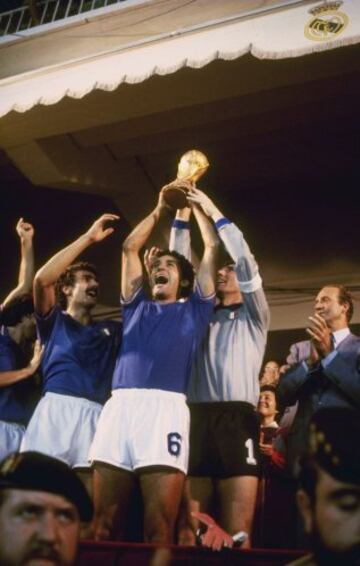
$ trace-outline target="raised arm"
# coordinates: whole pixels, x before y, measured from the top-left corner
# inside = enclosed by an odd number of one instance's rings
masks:
[[[142,265],[140,257],[140,251],[147,241],[164,211],[168,208],[163,197],[163,190],[160,190],[159,199],[157,204],[153,211],[142,220],[132,231],[125,240],[123,244],[122,255],[121,290],[122,298],[126,301],[131,297],[141,284],[142,278]]]
[[[234,262],[237,277],[244,301],[254,322],[265,331],[269,327],[269,310],[265,295],[263,290],[261,277],[260,277],[257,264],[242,233],[236,225],[227,220],[209,197],[200,191],[198,191],[196,196],[188,197],[189,200],[200,205],[206,215],[214,221],[218,234],[226,250]]]
[[[258,274],[258,267],[241,231],[238,227],[226,219],[222,213],[208,196],[201,192],[201,196],[191,200],[199,204],[207,216],[211,218],[215,224],[221,239],[224,245],[226,250],[236,265],[238,278],[241,285],[245,283],[252,283],[251,287],[255,287],[259,288],[261,285],[261,280]],[[252,292],[255,288],[250,289],[242,288],[242,292]]]
[[[34,256],[33,243],[34,229],[32,225],[24,221],[21,217],[16,226],[16,230],[20,240],[21,254],[18,283],[15,289],[12,290],[3,302],[3,307],[7,306],[17,298],[25,294],[31,293],[34,274]]]
[[[110,214],[103,214],[100,218],[95,221],[89,229],[72,243],[58,252],[42,267],[38,271],[35,276],[34,285],[34,290],[35,310],[41,314],[47,314],[54,306],[56,301],[55,292],[55,282],[70,264],[87,248],[96,242],[100,242],[107,237],[114,231],[114,227],[105,227],[109,221],[115,221],[119,219],[118,215]]]
[[[170,235],[169,249],[174,250],[182,255],[191,262],[191,254],[190,231],[190,224],[189,222],[191,214],[191,208],[187,207],[176,211],[176,216],[172,224]]]
[[[206,212],[206,207],[202,206],[202,202],[207,198],[203,192],[193,186],[189,192],[188,200],[193,204],[193,212],[199,228],[204,244],[204,252],[197,273],[197,280],[203,296],[209,296],[215,294],[216,262],[219,250],[219,240]]]

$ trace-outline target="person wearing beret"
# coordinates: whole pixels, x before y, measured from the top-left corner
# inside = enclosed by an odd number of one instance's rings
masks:
[[[287,566],[355,566],[360,564],[360,446],[359,442],[360,430],[360,411],[344,408],[327,408],[319,411],[312,418],[309,431],[307,451],[301,462],[300,475],[300,488],[297,493],[297,503],[303,519],[305,531],[309,535],[312,554],[303,557]]]
[[[306,451],[301,461],[297,502],[304,524],[305,530],[309,537],[311,553],[291,562],[286,566],[359,566],[360,562],[360,444],[358,440],[360,436],[360,411],[353,409],[333,407],[320,410],[312,417],[306,436]],[[199,543],[214,550],[233,547],[236,540],[209,516],[203,513],[193,513],[204,526],[199,536]],[[245,533],[238,533],[238,537],[243,537]]]
[[[34,452],[23,452],[10,454],[0,465],[0,566],[18,566],[48,564],[55,566],[71,566],[76,560],[81,521],[90,522],[93,514],[93,506],[85,488],[73,470],[66,463],[46,455]]]

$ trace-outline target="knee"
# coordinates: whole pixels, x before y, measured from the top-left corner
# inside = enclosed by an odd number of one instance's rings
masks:
[[[113,521],[108,517],[106,513],[97,513],[93,521],[92,526],[92,535],[94,540],[99,541],[111,540],[113,532]]]
[[[144,542],[159,543],[165,543],[170,544],[174,542],[174,524],[164,517],[149,517],[145,518],[144,531]]]

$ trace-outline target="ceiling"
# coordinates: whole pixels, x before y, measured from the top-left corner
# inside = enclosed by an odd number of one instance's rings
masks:
[[[175,177],[178,159],[186,150],[195,147],[205,152],[210,160],[210,168],[199,184],[243,230],[258,260],[272,305],[274,329],[303,327],[315,289],[330,280],[343,282],[353,287],[356,297],[360,297],[359,175],[360,145],[360,44],[291,59],[260,60],[249,54],[232,61],[214,61],[200,69],[185,68],[166,76],[154,76],[140,84],[122,85],[113,92],[94,91],[80,100],[66,98],[53,106],[37,106],[24,114],[12,113],[1,119],[0,138],[9,151],[10,159],[3,154],[0,160],[0,179],[7,179],[3,188],[4,198],[9,187],[22,184],[18,170],[28,173],[34,202],[43,188],[53,193],[59,213],[63,214],[57,189],[83,195],[83,202],[92,200],[91,213],[109,202],[120,211],[128,226],[134,225],[154,204],[160,187]],[[99,261],[118,261],[118,248]],[[105,304],[114,304],[113,284],[109,295],[104,298]],[[197,235],[194,248],[199,255],[200,249]],[[168,233],[161,229],[162,243]],[[76,228],[69,226],[69,238]]]

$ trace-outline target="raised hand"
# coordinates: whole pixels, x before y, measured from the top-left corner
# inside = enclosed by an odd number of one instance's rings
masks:
[[[310,354],[308,358],[306,360],[307,365],[310,367],[315,365],[319,362],[320,358],[315,346],[312,340],[310,342]]]
[[[104,239],[114,232],[114,227],[104,227],[108,222],[115,221],[119,220],[119,216],[114,214],[106,213],[101,216],[100,218],[95,221],[86,233],[90,240],[94,242],[98,242]]]
[[[187,200],[191,203],[199,205],[207,216],[211,217],[217,212],[217,208],[209,197],[203,192],[195,187],[192,184],[189,188],[187,196]]]
[[[160,250],[160,248],[153,246],[150,250],[148,249],[145,250],[143,259],[146,272],[148,272],[147,273],[149,277],[150,273],[151,264],[153,260],[157,255]]]
[[[314,316],[309,316],[309,325],[305,332],[310,336],[312,344],[317,354],[320,358],[327,356],[333,349],[331,338],[331,333],[329,328],[326,323],[325,319],[319,314],[315,313]],[[317,357],[314,351],[311,356],[314,360]]]
[[[20,238],[21,239],[25,241],[31,241],[34,235],[34,229],[31,223],[25,222],[23,218],[20,218],[17,223],[16,226],[16,231]]]
[[[158,199],[157,208],[160,210],[172,210],[172,207],[168,204],[167,203],[164,197],[164,194],[168,186],[172,186],[174,184],[172,183],[171,183],[168,185],[163,186],[161,190],[160,191]]]

